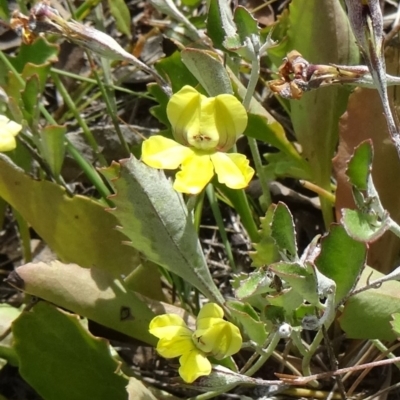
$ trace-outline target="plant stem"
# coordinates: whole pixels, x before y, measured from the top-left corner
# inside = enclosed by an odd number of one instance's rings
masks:
[[[259,178],[263,195],[264,203],[267,209],[271,203],[271,196],[266,177],[264,170],[262,166],[262,162],[261,158],[257,144],[256,139],[248,137],[248,141],[257,173]],[[260,61],[258,56],[252,61],[252,65],[249,82],[247,87],[245,96],[242,103],[247,112],[249,110],[252,98],[258,81],[260,69]]]
[[[254,364],[253,366],[248,369],[245,373],[246,376],[251,376],[255,374],[264,364],[269,358],[272,354],[279,342],[281,338],[278,332],[275,332],[268,346],[263,352],[262,354]]]
[[[257,243],[260,239],[260,234],[259,236],[258,228],[254,220],[246,194],[244,190],[240,189],[241,190],[236,190],[236,198],[240,206],[238,211],[241,218],[243,224],[250,238],[253,243]]]
[[[233,272],[237,272],[237,268],[234,259],[231,247],[225,228],[224,223],[218,203],[216,197],[213,185],[209,184],[206,189],[207,196],[210,204],[210,206],[217,224],[218,228],[229,262]]]
[[[82,129],[87,141],[92,148],[102,166],[107,166],[108,164],[105,158],[101,153],[97,143],[86,122],[82,117],[78,111],[76,107],[74,102],[57,74],[51,73],[54,82],[57,89],[61,95]]]

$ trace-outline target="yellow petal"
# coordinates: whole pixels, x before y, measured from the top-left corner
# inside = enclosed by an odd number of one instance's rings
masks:
[[[9,119],[5,115],[0,115],[0,152],[9,151],[16,149],[16,143],[15,136],[21,131],[22,127],[21,125]]]
[[[181,171],[177,173],[173,188],[182,193],[196,194],[200,193],[207,184],[212,178],[214,174],[214,168],[209,155],[200,155],[193,152],[193,154],[182,162]]]
[[[181,366],[179,369],[179,373],[183,380],[188,383],[191,383],[199,377],[202,376],[206,376],[210,374],[212,369],[210,362],[204,354],[196,349],[194,349],[191,351],[186,353],[181,356],[179,361]]]
[[[221,322],[223,322],[223,318],[224,314],[223,309],[218,305],[214,303],[209,303],[203,306],[198,315],[196,322],[196,333],[194,336],[197,338],[201,336],[204,332],[212,326]]]
[[[199,133],[200,123],[201,100],[205,97],[192,87],[187,85],[172,96],[167,105],[167,115],[172,127],[175,139],[180,143],[187,144],[187,136],[193,136]]]
[[[218,304],[209,302],[211,303],[209,303],[205,304],[201,309],[198,315],[197,320],[198,321],[202,320],[204,318],[212,318],[210,317],[217,318],[223,318],[224,314],[223,310]]]
[[[241,189],[247,187],[254,174],[254,170],[249,165],[249,161],[244,155],[235,153],[229,154],[218,152],[210,156],[215,169],[215,171],[218,177],[218,181],[233,189]]]
[[[22,127],[21,125],[9,119],[5,116],[4,115],[0,115],[0,132],[6,132],[13,136],[15,136],[21,131]]]
[[[204,331],[196,331],[194,335],[198,338],[195,343],[198,348],[206,353],[212,355],[218,359],[221,359],[236,353],[239,351],[242,345],[242,338],[238,327],[229,322],[220,319],[220,322],[212,325],[210,328]]]
[[[160,135],[156,135],[151,137],[143,142],[142,149],[142,161],[146,164],[154,168],[163,169],[177,169],[184,159],[192,153],[192,150],[178,143],[171,139],[166,138]]]
[[[187,336],[177,336],[172,339],[166,339],[164,338],[160,339],[157,345],[157,351],[162,357],[167,358],[174,358],[182,355],[196,349],[196,348],[191,336]]]
[[[215,111],[215,102],[216,98],[206,98],[204,97],[201,102],[200,125],[197,131],[194,131],[187,135],[187,141],[189,145],[202,150],[216,150],[220,139],[220,135],[217,128],[216,121],[218,117]],[[234,137],[234,141],[237,139]]]
[[[215,99],[215,104],[216,126],[220,139],[218,145],[218,150],[222,151],[226,151],[232,148],[238,138],[244,131],[247,125],[248,118],[246,110],[242,104],[233,96],[228,94],[217,95]]]
[[[0,152],[4,152],[14,150],[16,147],[16,141],[14,136],[6,132],[2,133],[4,132],[0,131]]]
[[[178,335],[183,336],[191,336],[192,332],[187,326],[183,319],[179,316],[175,314],[164,314],[154,317],[150,323],[149,328],[149,332],[153,335],[160,339],[163,338],[167,339],[171,339]]]

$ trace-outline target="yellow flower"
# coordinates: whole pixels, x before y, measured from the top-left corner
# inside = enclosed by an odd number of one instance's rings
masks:
[[[10,120],[5,115],[0,115],[0,152],[10,151],[16,149],[16,143],[15,136],[22,130],[22,126],[15,122]]]
[[[180,357],[179,361],[180,363],[179,374],[185,382],[191,383],[199,377],[211,374],[212,366],[207,356],[211,356],[220,359],[230,356],[236,353],[240,350],[242,344],[242,340],[239,329],[233,324],[222,319],[223,315],[223,311],[221,307],[213,303],[209,303],[203,307],[199,313],[196,323],[196,330],[193,332],[189,329],[181,317],[174,314],[166,314],[155,317],[150,323],[149,332],[160,339],[157,345],[157,350],[160,355],[166,358]]]
[[[185,193],[196,194],[200,192],[212,178],[215,172],[220,183],[226,184],[229,188],[238,189],[246,187],[254,174],[254,170],[249,166],[249,162],[243,154],[224,153],[232,148],[238,138],[244,131],[247,125],[247,113],[242,104],[233,95],[223,94],[209,99],[190,86],[184,86],[181,90],[172,96],[167,106],[167,115],[172,127],[174,136],[177,142],[159,135],[151,137],[143,143],[142,152],[142,161],[153,168],[166,169],[177,169],[180,165],[181,169],[176,176],[174,187],[177,191]]]

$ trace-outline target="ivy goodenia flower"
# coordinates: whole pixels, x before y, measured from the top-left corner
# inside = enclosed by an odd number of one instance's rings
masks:
[[[184,321],[180,316],[173,314],[167,314],[156,316],[151,322],[149,328],[150,333],[160,339],[157,345],[157,350],[160,355],[165,358],[171,358],[180,357],[179,361],[180,363],[179,373],[182,379],[187,383],[191,383],[201,376],[209,375],[212,369],[211,364],[207,357],[210,356],[220,359],[230,356],[236,353],[240,350],[242,344],[242,340],[239,328],[229,322],[223,320],[223,311],[221,307],[214,303],[208,303],[201,309],[197,318],[195,331],[190,330]]]
[[[10,151],[16,149],[16,143],[15,136],[21,131],[22,127],[21,125],[9,119],[5,115],[0,115],[0,152]]]
[[[181,169],[177,174],[173,187],[178,191],[184,193],[197,194],[203,189],[216,173],[220,182],[234,189],[246,188],[255,172],[249,165],[249,161],[244,155],[235,153],[226,153],[236,142],[247,126],[247,114],[245,108],[233,95],[224,94],[209,98],[201,94],[191,86],[185,86],[172,96],[167,106],[167,115],[172,127],[175,141],[158,135],[149,138],[143,143],[142,152],[142,161],[153,168],[166,169],[177,169],[180,165]]]

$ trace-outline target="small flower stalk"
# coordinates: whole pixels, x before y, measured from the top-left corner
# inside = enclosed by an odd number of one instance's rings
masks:
[[[247,186],[254,174],[254,170],[249,166],[249,162],[244,155],[235,153],[226,153],[236,142],[247,126],[247,113],[242,104],[232,95],[224,94],[209,98],[201,94],[191,86],[185,86],[172,96],[167,106],[167,115],[172,127],[174,137],[176,141],[158,135],[150,138],[144,142],[142,149],[142,161],[152,167],[162,169],[181,169],[176,176],[174,187],[179,192],[191,194],[199,194],[216,173],[220,182],[234,189],[241,189]]]
[[[15,149],[17,144],[15,138],[22,129],[21,125],[9,119],[5,115],[0,115],[0,152],[10,151]]]
[[[193,383],[199,376],[206,376],[210,374],[212,369],[211,363],[208,359],[209,356],[220,359],[231,356],[239,351],[242,345],[242,338],[238,327],[229,322],[223,320],[223,311],[221,307],[214,303],[209,303],[202,308],[197,318],[195,331],[189,329],[182,318],[174,314],[166,314],[155,317],[150,323],[149,332],[153,335],[160,339],[157,345],[157,351],[162,357],[169,358],[179,357],[180,366],[179,370],[179,374],[184,381],[188,383]]]

